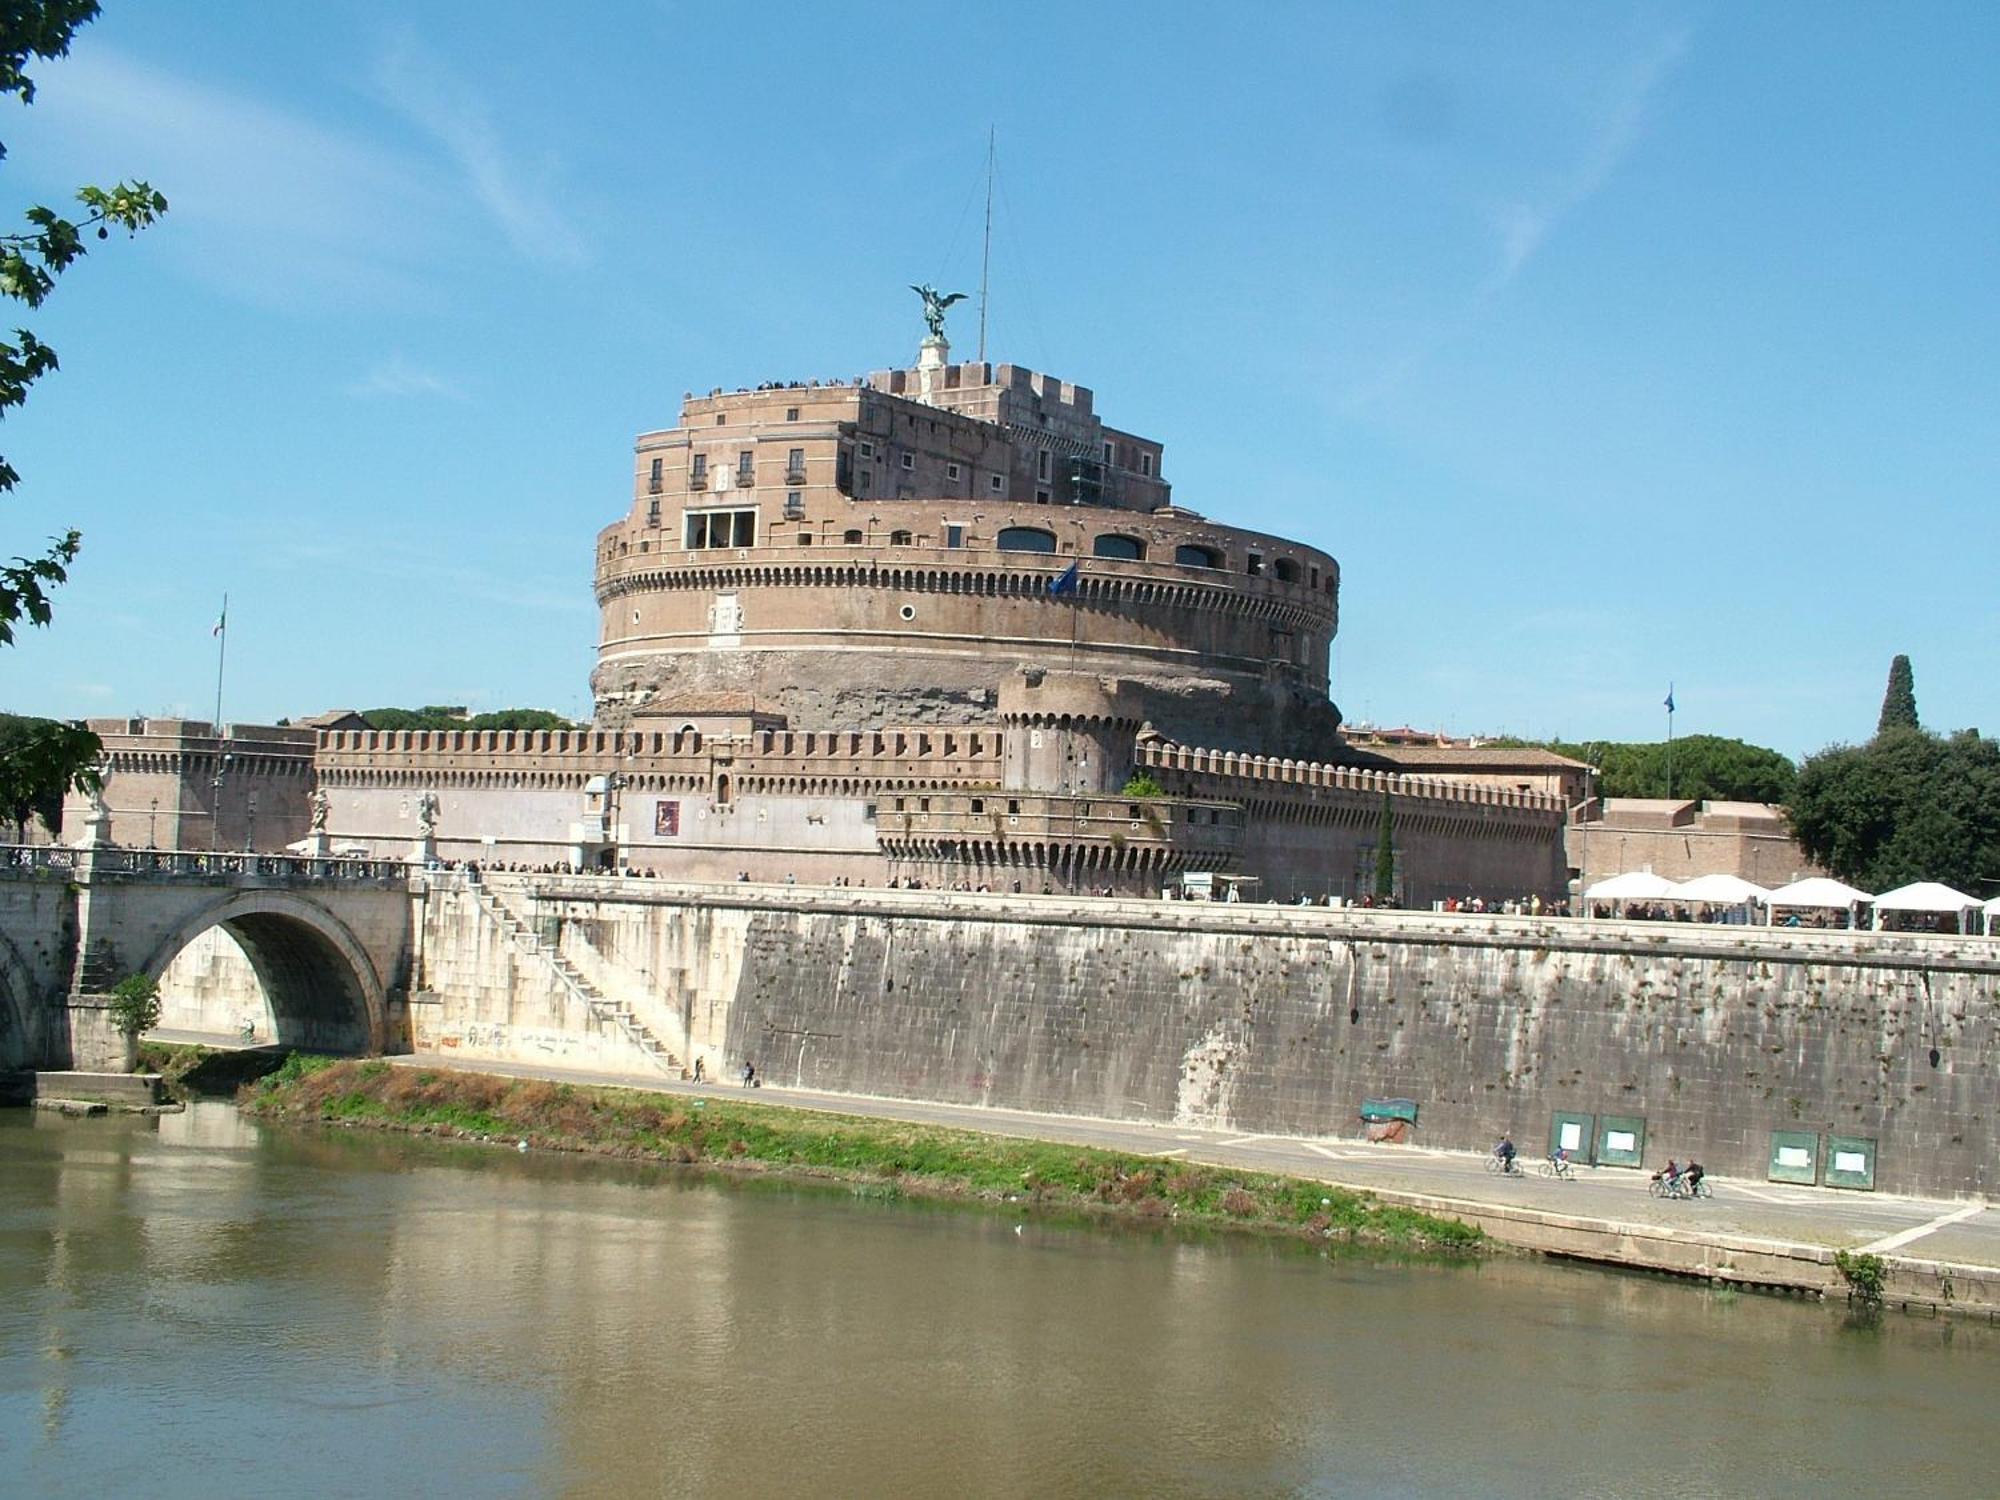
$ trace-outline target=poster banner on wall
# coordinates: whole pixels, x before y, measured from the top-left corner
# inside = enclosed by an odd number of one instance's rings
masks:
[[[654,831],[656,837],[677,837],[680,830],[680,802],[676,800],[661,800],[656,802],[656,807]]]

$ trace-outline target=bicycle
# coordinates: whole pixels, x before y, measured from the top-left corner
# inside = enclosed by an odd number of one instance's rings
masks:
[[[1550,1157],[1543,1160],[1538,1167],[1538,1173],[1543,1178],[1567,1180],[1576,1180],[1572,1164],[1565,1158]]]
[[[1699,1189],[1691,1187],[1684,1177],[1678,1175],[1670,1179],[1656,1174],[1648,1183],[1648,1193],[1653,1197],[1679,1200],[1696,1196]]]
[[[1504,1158],[1494,1155],[1489,1155],[1486,1160],[1486,1170],[1489,1175],[1525,1176],[1524,1171],[1516,1158]]]

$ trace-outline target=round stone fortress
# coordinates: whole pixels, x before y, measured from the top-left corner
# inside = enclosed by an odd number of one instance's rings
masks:
[[[1340,718],[1328,699],[1328,650],[1337,624],[1338,566],[1330,556],[1292,541],[1220,525],[1172,505],[1158,443],[1107,427],[1093,412],[1091,391],[1010,365],[951,364],[942,339],[927,340],[916,368],[878,373],[854,384],[782,384],[684,399],[680,426],[639,437],[633,510],[598,535],[595,578],[602,628],[593,685],[599,725],[751,723],[854,727],[992,723],[1003,685],[1025,668],[1075,671],[1121,682],[1160,733],[1181,742],[1312,758],[1331,754]]]

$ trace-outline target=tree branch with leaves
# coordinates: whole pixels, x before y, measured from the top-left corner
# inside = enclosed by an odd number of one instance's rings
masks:
[[[166,198],[144,181],[131,179],[107,188],[87,184],[75,194],[84,211],[72,218],[39,204],[25,210],[26,229],[0,236],[0,295],[38,309],[56,288],[58,279],[86,252],[90,238],[107,239],[114,227],[132,234],[156,222],[167,210]],[[13,96],[26,106],[36,97],[29,64],[66,55],[75,32],[98,16],[98,0],[0,0],[0,97]],[[45,799],[52,787],[57,800],[70,785],[86,791],[96,783],[95,763],[103,748],[89,732],[52,726],[55,731],[28,736],[5,749],[0,784],[13,808]],[[66,582],[81,546],[81,531],[73,527],[47,540],[46,548],[0,558],[0,647],[14,644],[19,623],[47,627],[53,615],[51,591]],[[0,339],[0,417],[22,405],[35,381],[58,368],[57,353],[28,329],[16,328],[10,339]],[[21,478],[10,462],[0,456],[0,496],[15,490]]]

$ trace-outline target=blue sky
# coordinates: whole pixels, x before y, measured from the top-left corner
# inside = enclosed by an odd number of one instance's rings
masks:
[[[1091,385],[1108,421],[1163,440],[1179,503],[1328,549],[1345,570],[1334,696],[1350,718],[1485,732],[1656,739],[1672,681],[1679,733],[1732,733],[1797,754],[1871,733],[1891,655],[1909,652],[1926,723],[1997,730],[2000,283],[2000,12],[1989,6],[758,6],[609,3],[562,14],[529,4],[111,0],[66,62],[42,68],[38,104],[0,117],[8,204],[55,200],[83,181],[148,176],[173,202],[159,228],[94,250],[31,323],[64,360],[0,433],[24,484],[0,515],[9,554],[70,523],[87,539],[54,625],[0,656],[0,707],[58,715],[211,711],[216,605],[231,595],[229,719],[426,700],[587,712],[593,533],[628,507],[632,435],[671,423],[682,390],[860,373],[910,361],[922,330],[908,282],[976,287],[985,132],[997,126],[1000,164],[989,354]]]

